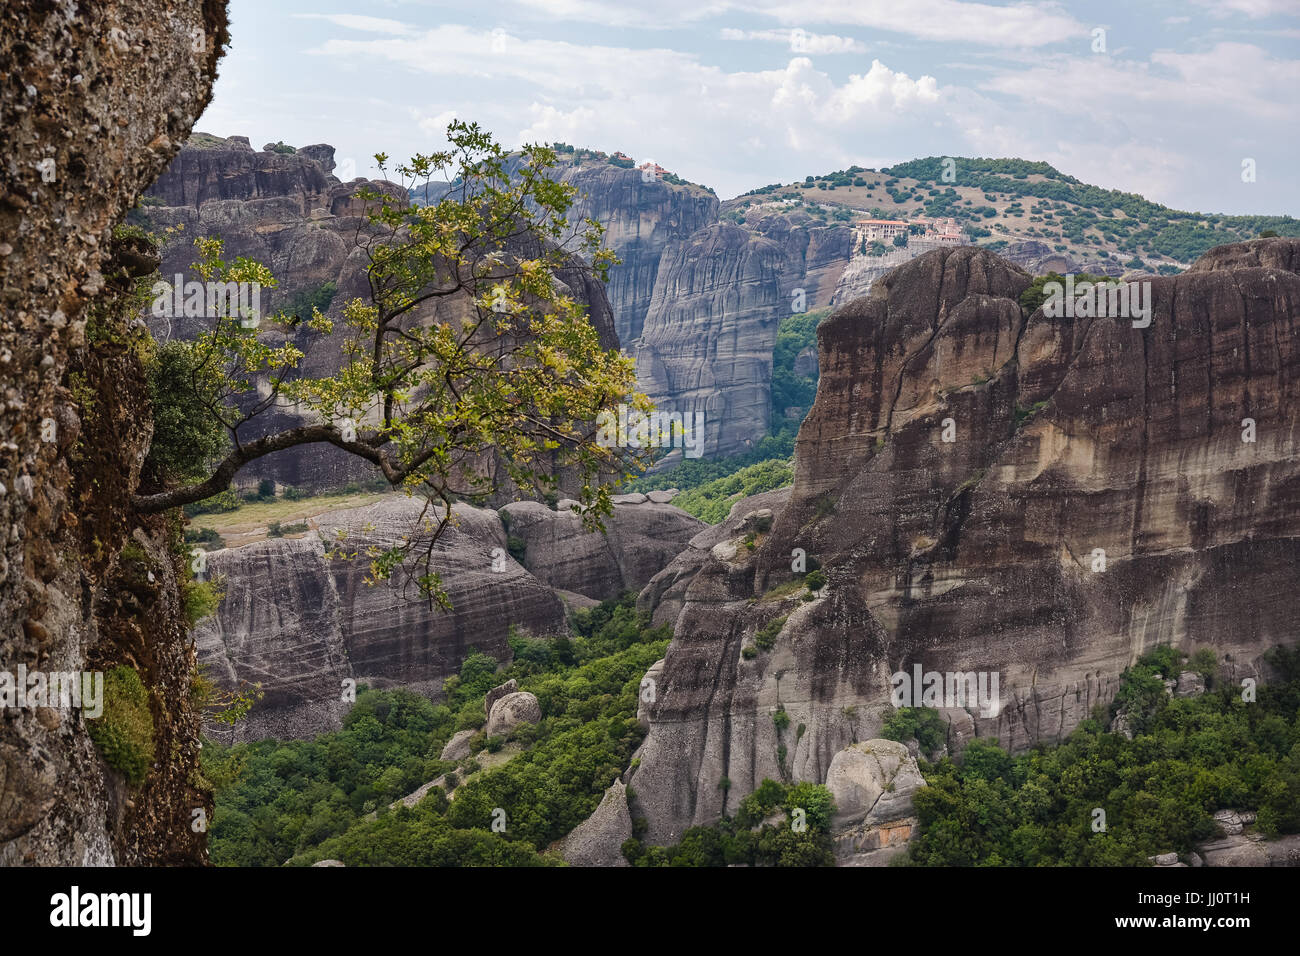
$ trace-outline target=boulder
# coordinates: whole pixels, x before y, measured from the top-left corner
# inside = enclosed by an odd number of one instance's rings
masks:
[[[496,701],[509,694],[515,693],[518,689],[517,682],[515,679],[511,679],[491,689],[485,694],[484,703],[484,709],[485,717],[490,717],[492,708]]]
[[[860,824],[874,825],[907,818],[913,814],[912,795],[925,784],[914,759],[904,744],[885,739],[872,739],[848,747],[836,754],[827,773],[825,784],[835,798],[836,810],[832,823],[832,830],[844,830]]]
[[[1178,675],[1175,696],[1182,698],[1196,696],[1204,693],[1206,688],[1204,678],[1201,674],[1190,671],[1184,671]]]
[[[470,740],[478,733],[473,730],[463,730],[455,733],[444,747],[440,755],[440,760],[461,760],[471,755]]]
[[[1216,811],[1213,816],[1214,820],[1226,835],[1230,836],[1242,834],[1245,822],[1237,811],[1230,809]]]
[[[540,705],[536,696],[528,692],[515,692],[502,697],[494,704],[487,723],[486,732],[489,737],[506,736],[520,724],[540,722],[542,715]]]

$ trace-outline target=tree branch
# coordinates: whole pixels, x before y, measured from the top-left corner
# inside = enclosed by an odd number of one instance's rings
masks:
[[[369,461],[380,469],[391,483],[395,484],[401,480],[401,475],[378,449],[371,444],[360,441],[346,442],[337,428],[327,425],[310,425],[291,429],[238,446],[220,462],[211,476],[201,483],[183,486],[161,493],[133,496],[132,504],[137,513],[146,514],[156,513],[206,499],[227,490],[236,473],[247,463],[272,453],[305,444],[327,442]]]

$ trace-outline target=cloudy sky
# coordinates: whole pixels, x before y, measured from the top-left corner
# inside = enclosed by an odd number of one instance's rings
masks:
[[[1004,3],[955,0],[423,0],[231,0],[233,40],[212,103],[197,128],[217,135],[246,134],[256,148],[268,141],[334,144],[345,171],[368,176],[378,150],[399,158],[440,147],[449,117],[478,121],[506,144],[562,141],[649,159],[728,198],[758,186],[857,165],[876,168],[920,156],[993,156],[1045,160],[1086,182],[1138,193],[1177,208],[1210,212],[1300,215],[1300,110],[1300,0],[1121,0]],[[1246,159],[1254,160],[1255,182],[1242,182]]]

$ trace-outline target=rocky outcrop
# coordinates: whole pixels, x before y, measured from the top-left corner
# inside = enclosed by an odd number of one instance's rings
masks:
[[[521,562],[535,577],[551,587],[599,600],[614,598],[628,590],[638,591],[673,558],[705,524],[677,507],[645,500],[639,503],[627,502],[627,496],[617,496],[614,516],[605,523],[605,530],[586,531],[577,512],[551,509],[538,502],[515,502],[501,509],[511,537],[522,543]]]
[[[507,736],[518,727],[524,724],[535,724],[542,719],[540,704],[536,696],[529,692],[513,692],[502,697],[492,705],[485,730],[488,737]]]
[[[703,413],[706,455],[735,453],[767,432],[770,415],[770,385],[773,349],[781,316],[789,313],[790,299],[780,287],[785,264],[781,248],[774,242],[729,223],[718,223],[696,234],[676,250],[659,273],[637,356],[638,386],[661,407],[696,422],[695,413]]]
[[[768,432],[772,413],[770,398],[773,347],[782,317],[828,304],[850,253],[851,229],[825,226],[803,213],[787,216],[771,215],[742,227],[725,221],[712,224],[666,252],[659,269],[641,337],[630,349],[637,360],[638,386],[661,407],[684,415],[704,414],[706,456],[741,453]]]
[[[338,321],[347,302],[368,297],[367,262],[362,243],[372,232],[367,216],[375,208],[357,196],[362,187],[396,196],[405,195],[396,183],[358,179],[344,183],[332,175],[334,147],[319,143],[289,153],[267,148],[256,152],[242,136],[223,138],[199,132],[190,140],[148,193],[144,205],[133,213],[133,220],[156,231],[173,230],[163,248],[162,278],[172,284],[176,275],[193,280],[191,264],[197,257],[193,241],[203,236],[223,239],[227,261],[241,255],[267,265],[277,278],[277,286],[261,290],[260,308],[267,316],[285,308],[308,308],[314,300],[324,312]],[[317,489],[339,487],[348,482],[378,478],[370,464],[327,443],[286,449],[256,460],[240,471],[237,481],[250,486],[267,477],[285,485]],[[304,354],[300,374],[319,376],[334,374],[343,363],[347,331],[339,321],[332,336],[319,335],[300,325],[293,332],[264,331],[265,340],[278,343],[288,336]],[[576,265],[556,272],[559,286],[584,305],[605,349],[619,345],[604,285]],[[157,339],[191,338],[211,326],[208,318],[155,316],[144,316]],[[246,439],[304,423],[300,411],[287,405],[266,410],[240,432]],[[463,297],[422,304],[408,316],[411,325],[443,320],[458,323],[469,311]],[[508,254],[535,255],[537,241],[524,238],[509,241]]]
[[[478,731],[470,730],[463,730],[455,733],[450,739],[441,752],[439,759],[458,761],[471,756],[472,751],[469,743],[476,735]]]
[[[849,747],[834,755],[824,783],[832,794],[836,809],[832,822],[832,837],[837,866],[883,866],[904,851],[917,823],[912,804],[913,794],[926,785],[907,746],[890,740],[872,739]]]
[[[1292,834],[1268,841],[1259,834],[1236,834],[1198,845],[1197,850],[1206,867],[1300,867],[1300,835]]]
[[[0,11],[0,59],[7,69],[0,90],[7,160],[0,170],[0,389],[5,394],[0,424],[0,669],[78,672],[120,664],[136,668],[150,694],[156,745],[171,749],[172,759],[150,769],[142,786],[131,789],[92,746],[81,711],[63,708],[6,708],[0,716],[0,865],[197,863],[206,858],[205,838],[189,828],[193,808],[210,809],[210,798],[186,781],[197,766],[197,724],[187,706],[191,662],[179,624],[177,565],[161,522],[135,522],[125,507],[151,432],[141,366],[127,348],[105,343],[93,356],[85,346],[87,319],[93,306],[99,330],[129,342],[126,320],[114,307],[134,276],[116,256],[129,251],[112,241],[112,229],[171,158],[210,97],[218,60],[228,39],[223,1],[178,0],[162,18],[148,4],[112,0],[81,7],[15,0]],[[142,558],[126,561],[120,554],[134,532]],[[80,398],[67,388],[67,374],[79,373]],[[88,389],[93,398],[94,413],[80,405]]]
[[[1252,241],[1222,245],[1209,250],[1188,269],[1189,273],[1214,272],[1228,270],[1262,268],[1295,273],[1300,271],[1300,245],[1293,239],[1281,239]]]
[[[518,689],[518,685],[516,680],[512,679],[489,690],[484,698],[484,714],[485,718],[490,718],[493,705],[500,699],[510,694],[515,693]]]
[[[905,744],[883,739],[873,739],[847,747],[835,755],[826,774],[825,784],[834,798],[836,809],[832,823],[834,831],[842,831],[860,824],[875,825],[913,816],[912,799],[914,792],[926,784]]]
[[[607,294],[612,307],[619,341],[628,346],[641,337],[664,255],[696,232],[716,220],[719,206],[716,195],[700,186],[670,183],[660,178],[646,179],[638,169],[627,169],[603,162],[562,165],[558,179],[576,187],[577,193],[570,217],[572,222],[591,217],[605,228],[605,243],[618,254],[621,263],[611,270]]]
[[[638,611],[650,615],[654,626],[673,624],[678,620],[685,602],[687,589],[698,571],[707,563],[712,548],[718,544],[737,537],[746,515],[765,509],[780,509],[789,498],[790,488],[783,488],[744,498],[733,505],[727,519],[716,525],[704,527],[663,569],[656,573],[639,593],[637,603]]]
[[[449,612],[420,599],[415,584],[400,574],[384,584],[366,584],[369,568],[368,546],[389,547],[417,529],[423,502],[396,495],[377,504],[335,513],[317,520],[316,532],[300,539],[275,539],[209,554],[209,571],[224,583],[225,596],[216,615],[200,624],[196,631],[201,666],[224,687],[260,684],[264,697],[232,732],[215,727],[212,732],[235,739],[306,737],[337,727],[350,704],[348,689],[360,685],[407,688],[436,698],[472,649],[508,662],[511,654],[507,638],[512,626],[537,636],[566,633],[565,612],[556,595],[505,554],[506,536],[495,513],[456,505],[457,524],[447,528],[435,547],[434,562],[453,607]]]
[[[575,866],[601,866],[624,867],[629,865],[621,852],[621,845],[633,836],[633,822],[628,805],[626,785],[617,779],[607,790],[596,810],[563,840],[560,853],[568,863]]]
[[[506,661],[512,658],[508,638],[512,628],[537,637],[568,633],[565,583],[601,600],[640,586],[665,564],[702,523],[668,504],[617,504],[602,533],[581,531],[579,516],[530,502],[511,504],[500,513],[461,504],[433,552],[431,568],[439,573],[453,608],[447,612],[420,599],[416,585],[402,572],[386,583],[368,584],[370,548],[388,549],[409,534],[420,543],[423,500],[394,494],[373,505],[318,515],[306,537],[272,539],[208,554],[208,572],[220,581],[225,594],[217,613],[195,629],[201,667],[224,689],[261,685],[262,698],[234,729],[215,724],[209,731],[221,739],[301,738],[339,727],[355,686],[403,687],[436,699],[472,650]],[[487,694],[483,714],[518,688],[508,681]],[[511,538],[526,541],[523,565],[510,556]]]
[[[993,708],[958,707],[968,731],[1015,749],[1058,740],[1114,693],[1123,667],[1157,644],[1214,649],[1226,681],[1268,676],[1261,654],[1276,643],[1294,643],[1289,596],[1300,583],[1300,510],[1295,507],[1300,354],[1291,330],[1300,311],[1300,275],[1275,267],[1201,269],[1151,281],[1154,306],[1149,327],[1121,318],[1025,316],[1017,301],[1030,276],[988,251],[969,247],[928,253],[895,270],[819,327],[820,387],[796,446],[796,478],[789,500],[751,552],[739,536],[713,545],[690,580],[658,689],[635,783],[652,842],[672,842],[687,825],[713,822],[766,777],[822,781],[842,748],[877,733],[890,706],[890,675],[920,665],[927,671],[998,674],[1001,690]],[[828,583],[809,600],[792,588],[791,553],[798,547],[820,563]],[[1257,242],[1257,261],[1289,261],[1299,241],[1271,239]],[[770,650],[741,653],[768,626],[778,628]]]

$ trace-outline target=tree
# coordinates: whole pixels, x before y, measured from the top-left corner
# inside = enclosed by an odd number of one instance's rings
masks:
[[[185,414],[218,424],[228,445],[202,479],[134,496],[137,512],[153,513],[196,502],[226,490],[239,469],[268,454],[301,445],[325,442],[372,463],[392,486],[426,498],[419,546],[424,572],[415,577],[423,593],[446,601],[430,564],[433,545],[450,520],[453,501],[487,495],[507,484],[540,493],[556,490],[561,471],[573,476],[585,519],[592,528],[613,510],[604,476],[625,471],[641,456],[596,442],[597,415],[621,403],[649,412],[649,400],[635,392],[632,361],[606,347],[559,275],[605,279],[615,256],[601,246],[602,228],[590,218],[573,227],[566,221],[576,190],[547,176],[556,163],[554,150],[529,145],[513,158],[476,125],[454,120],[447,130],[449,150],[416,157],[395,169],[401,190],[366,187],[357,194],[368,208],[355,237],[367,260],[368,296],[345,303],[340,330],[313,302],[310,316],[215,315],[212,327],[185,345]],[[197,239],[199,276],[207,282],[275,284],[267,267],[242,257],[226,264],[220,239]],[[339,371],[319,377],[301,374],[302,339],[307,347],[342,347]],[[388,578],[417,547],[409,541],[385,551],[370,550],[372,579]],[[309,423],[262,434],[263,413],[292,406],[307,413]],[[418,207],[407,197],[428,192],[439,177],[445,184],[439,201]],[[378,167],[387,175],[387,156],[377,154]]]

